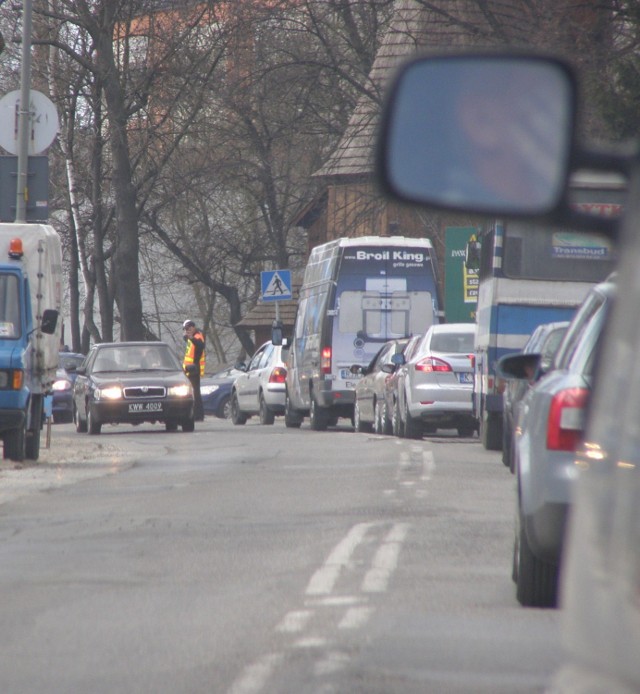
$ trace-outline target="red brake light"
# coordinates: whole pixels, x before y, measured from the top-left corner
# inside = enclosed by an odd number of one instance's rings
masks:
[[[275,367],[272,371],[269,378],[269,383],[285,383],[286,376],[287,372],[284,367]]]
[[[323,373],[331,373],[331,362],[332,354],[331,347],[323,347],[321,354],[321,359],[320,368]]]
[[[426,357],[415,363],[415,370],[425,372],[451,372],[452,370],[451,366],[446,362],[440,359],[433,357]]]
[[[560,392],[553,397],[549,412],[547,430],[547,448],[551,450],[558,450],[571,451],[576,450],[581,441],[585,423],[585,410],[589,394],[589,390],[582,388],[572,388]]]

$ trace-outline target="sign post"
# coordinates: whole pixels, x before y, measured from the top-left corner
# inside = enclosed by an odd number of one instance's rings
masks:
[[[283,327],[280,320],[279,307],[279,301],[292,299],[292,292],[291,275],[290,270],[279,269],[274,271],[265,271],[261,272],[261,300],[267,302],[275,302],[275,309],[276,315],[272,327],[272,342],[276,345],[281,345],[283,336]]]

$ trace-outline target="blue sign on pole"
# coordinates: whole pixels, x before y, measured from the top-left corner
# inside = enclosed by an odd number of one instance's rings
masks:
[[[292,292],[291,275],[290,270],[284,270],[280,269],[275,271],[265,271],[261,272],[261,297],[262,301],[271,301],[288,300],[292,299]]]

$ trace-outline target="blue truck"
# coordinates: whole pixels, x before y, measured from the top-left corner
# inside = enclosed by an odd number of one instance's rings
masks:
[[[17,461],[38,459],[45,397],[50,393],[56,374],[60,341],[60,317],[62,298],[62,255],[60,238],[52,226],[41,224],[0,224],[0,434],[3,444],[3,458]]]

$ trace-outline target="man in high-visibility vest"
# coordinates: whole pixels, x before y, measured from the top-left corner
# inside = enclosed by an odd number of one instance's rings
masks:
[[[193,320],[185,320],[183,324],[184,338],[186,342],[186,349],[183,361],[183,368],[192,385],[194,393],[194,415],[196,421],[204,421],[204,413],[200,387],[200,380],[205,372],[205,339],[203,334],[196,326]]]

